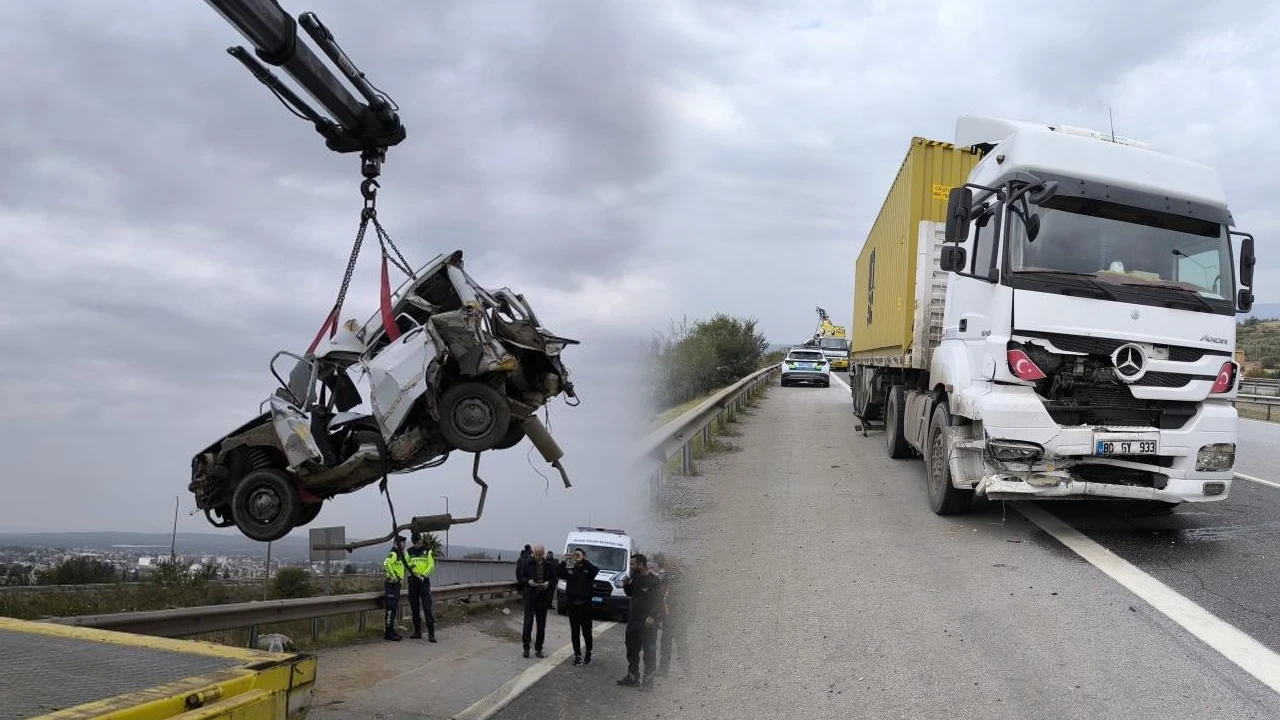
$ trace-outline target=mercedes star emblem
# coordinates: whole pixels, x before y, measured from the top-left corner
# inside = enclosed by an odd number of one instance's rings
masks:
[[[1116,375],[1124,382],[1133,382],[1139,379],[1145,374],[1147,357],[1142,347],[1136,344],[1129,343],[1121,346],[1113,352],[1112,357]]]

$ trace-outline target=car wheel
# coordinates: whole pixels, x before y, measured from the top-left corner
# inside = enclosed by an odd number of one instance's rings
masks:
[[[443,395],[439,406],[440,430],[445,440],[457,449],[467,452],[478,452],[493,449],[505,440],[510,426],[510,407],[501,393],[490,385],[477,382],[464,382],[449,388]]]
[[[525,432],[523,426],[517,422],[510,423],[506,434],[500,442],[495,445],[493,449],[508,449],[520,443],[525,437]]]
[[[927,488],[930,505],[936,514],[943,515],[962,513],[969,509],[973,496],[973,490],[956,488],[952,483],[946,440],[946,429],[952,425],[952,419],[945,401],[938,404],[933,414],[929,428],[929,441],[927,447],[926,465],[928,473]]]
[[[297,523],[297,527],[306,526],[317,518],[323,506],[323,502],[303,504],[299,519]]]
[[[274,468],[259,468],[246,474],[237,485],[232,500],[232,516],[238,528],[246,537],[261,542],[272,542],[285,536],[297,525],[304,510],[292,477],[284,471]]]

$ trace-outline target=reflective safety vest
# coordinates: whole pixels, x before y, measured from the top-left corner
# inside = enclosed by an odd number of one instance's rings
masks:
[[[402,582],[406,575],[406,564],[400,553],[393,549],[389,552],[387,557],[384,561],[384,568],[387,580],[391,582]]]
[[[408,550],[408,558],[409,570],[418,578],[427,578],[434,569],[435,562],[432,549],[421,550],[415,547]]]

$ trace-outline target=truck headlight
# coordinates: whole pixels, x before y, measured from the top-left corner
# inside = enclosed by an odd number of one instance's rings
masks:
[[[994,459],[1000,462],[1027,463],[1032,463],[1040,459],[1043,455],[1044,451],[1042,447],[1036,443],[1001,439],[992,439],[987,441],[987,448]]]
[[[1196,470],[1214,472],[1231,470],[1234,464],[1235,450],[1235,443],[1218,443],[1203,446],[1198,450]]]
[[[619,573],[612,578],[612,584],[615,588],[622,589],[625,578],[625,573]]]

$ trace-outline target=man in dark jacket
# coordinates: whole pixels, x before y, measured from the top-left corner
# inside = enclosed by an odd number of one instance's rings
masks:
[[[590,664],[593,644],[591,612],[591,601],[594,579],[598,572],[598,568],[588,561],[585,552],[582,548],[575,548],[567,561],[561,561],[558,570],[558,577],[566,581],[566,598],[570,622],[572,646],[574,651],[574,666]],[[585,644],[585,660],[580,652]]]
[[[547,612],[550,604],[549,599],[553,598],[558,576],[557,568],[545,556],[545,548],[539,544],[532,547],[532,556],[517,569],[517,580],[523,591],[524,618],[522,635],[523,657],[528,658],[531,640],[538,658],[545,657],[543,653]],[[536,622],[536,637],[532,637],[534,623]]]
[[[646,556],[638,553],[631,556],[629,577],[624,581],[623,590],[631,599],[625,637],[625,641],[628,664],[628,674],[616,683],[626,686],[639,686],[651,690],[653,675],[656,670],[656,627],[661,614],[662,588],[660,579],[649,570]],[[640,660],[642,651],[644,660],[644,675],[640,671]]]

